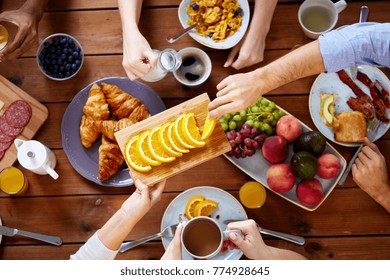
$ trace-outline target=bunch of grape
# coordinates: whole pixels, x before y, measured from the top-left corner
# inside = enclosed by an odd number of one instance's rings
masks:
[[[273,134],[275,130],[276,124],[280,117],[286,114],[277,108],[274,102],[270,102],[265,99],[261,97],[258,100],[246,109],[238,113],[231,113],[223,115],[219,120],[225,132],[234,130],[239,131],[245,123],[254,128],[258,128],[262,132],[266,133],[268,136]]]
[[[237,158],[244,158],[247,156],[251,156],[255,154],[256,150],[261,148],[263,144],[266,137],[264,133],[261,133],[258,128],[254,128],[249,125],[245,123],[239,131],[233,130],[226,132],[230,144],[233,149],[226,154],[230,156],[234,156]]]

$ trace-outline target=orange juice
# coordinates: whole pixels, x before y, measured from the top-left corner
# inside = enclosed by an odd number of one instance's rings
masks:
[[[4,192],[11,195],[20,194],[27,190],[28,184],[28,182],[26,177],[18,168],[12,167],[11,167],[4,169],[0,174],[0,189]]]
[[[242,204],[248,208],[258,208],[262,206],[265,202],[266,198],[266,192],[264,186],[259,183],[254,181],[252,181],[245,183],[240,189],[239,193],[239,197]]]
[[[6,47],[6,46],[8,42],[9,37],[8,32],[6,28],[4,26],[0,25],[0,50],[1,50]]]

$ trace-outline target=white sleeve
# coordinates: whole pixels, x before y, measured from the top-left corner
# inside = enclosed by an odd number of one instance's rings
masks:
[[[85,244],[74,254],[70,256],[70,260],[114,260],[119,250],[119,249],[114,251],[107,248],[100,240],[97,234],[98,230],[93,236],[89,238]]]

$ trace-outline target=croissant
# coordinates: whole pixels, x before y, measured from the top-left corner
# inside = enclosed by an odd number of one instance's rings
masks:
[[[98,176],[99,180],[104,181],[108,179],[117,172],[123,163],[124,159],[117,143],[109,140],[108,138],[103,135],[102,140],[101,146],[99,148],[99,163]]]
[[[99,137],[102,134],[96,128],[94,124],[94,120],[92,118],[88,117],[84,114],[81,119],[80,130],[80,138],[82,145],[86,148],[90,148],[93,144]]]
[[[110,113],[108,105],[105,96],[100,88],[97,84],[93,84],[89,92],[88,98],[84,107],[83,108],[83,113],[87,116],[95,120],[106,120],[110,118]]]
[[[128,118],[132,112],[138,107],[142,104],[138,99],[121,90],[120,88],[115,85],[105,83],[101,83],[102,90],[107,100],[109,106],[114,115],[117,119]]]
[[[136,120],[138,122],[139,122],[149,117],[150,115],[150,114],[147,108],[144,104],[141,104],[141,105],[134,109],[134,111],[130,114],[129,118]]]
[[[118,121],[112,120],[96,121],[94,122],[95,128],[98,131],[108,138],[113,141],[116,141],[114,134],[116,132],[134,124],[137,122],[135,119],[129,118],[124,118]]]

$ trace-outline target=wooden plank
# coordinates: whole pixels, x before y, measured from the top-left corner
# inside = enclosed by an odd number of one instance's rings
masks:
[[[4,113],[11,103],[17,100],[24,100],[28,102],[31,106],[32,110],[32,114],[30,119],[28,123],[20,134],[15,138],[28,139],[32,139],[38,130],[46,120],[48,116],[48,109],[42,104],[35,99],[27,93],[10,82],[2,76],[0,74],[0,99],[4,102],[5,106],[2,110],[2,114]],[[0,171],[7,167],[12,166],[17,159],[17,149],[13,143],[6,151],[4,157],[0,161]]]
[[[153,166],[151,170],[145,173],[139,172],[130,167],[130,175],[134,181],[139,179],[146,184],[154,184],[200,164],[214,158],[231,150],[231,147],[221,126],[218,124],[209,138],[205,142],[205,146],[196,148],[190,149],[189,153],[184,154],[171,162],[162,164],[158,166]],[[133,136],[139,135],[143,132],[149,129],[151,130],[168,122],[173,123],[181,115],[189,113],[193,113],[198,127],[202,132],[207,115],[207,107],[210,102],[208,95],[205,93],[164,111],[145,120],[119,131],[115,133],[115,137],[124,157],[126,158],[125,146]]]

